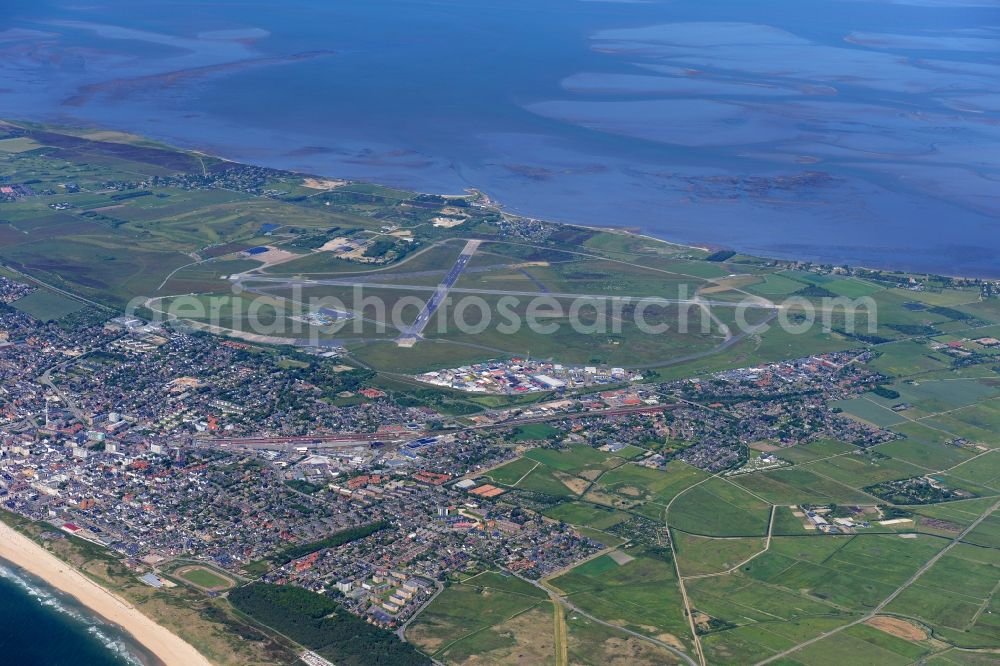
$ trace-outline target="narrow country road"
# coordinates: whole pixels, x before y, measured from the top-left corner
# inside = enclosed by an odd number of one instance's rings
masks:
[[[761,666],[774,662],[853,626],[866,622],[878,614],[908,588],[949,551],[1000,507],[1000,501],[998,501],[958,535],[946,546],[917,570],[912,576],[891,594],[868,613],[856,620],[832,630],[828,631],[756,663],[755,666]]]

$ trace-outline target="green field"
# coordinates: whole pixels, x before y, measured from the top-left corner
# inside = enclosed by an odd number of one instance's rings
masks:
[[[526,458],[519,458],[496,469],[492,470],[485,475],[496,483],[507,485],[513,485],[530,471],[536,467],[536,462]]]
[[[784,448],[774,453],[778,457],[793,463],[802,463],[855,451],[856,447],[837,440],[829,440],[823,439]]]
[[[925,562],[945,545],[944,540],[929,536],[906,540],[897,535],[866,534],[846,537],[832,536],[811,538],[793,537],[775,537],[768,553],[756,559],[749,565],[748,575],[764,583],[780,585],[784,589],[804,592],[807,597],[850,609],[863,610],[887,597]]]
[[[807,467],[801,467],[764,473],[738,476],[733,478],[734,483],[773,504],[802,504],[859,503],[872,502],[872,498],[848,485],[828,477],[823,474],[831,465],[831,461],[822,461]]]
[[[522,501],[525,516],[560,521],[613,550],[542,581],[553,593],[497,569],[550,543],[524,544],[471,558],[405,633],[425,655],[447,664],[557,664],[560,612],[565,611],[570,664],[669,664],[676,656],[628,631],[679,647],[692,656],[699,637],[708,664],[751,664],[859,619],[894,595],[881,622],[857,624],[795,652],[779,664],[797,665],[972,663],[974,654],[950,648],[1000,649],[1000,514],[994,514],[956,540],[1000,498],[1000,351],[968,340],[983,335],[1000,336],[1000,299],[982,295],[980,283],[943,287],[946,281],[922,275],[923,291],[904,288],[906,274],[867,273],[865,278],[820,268],[790,270],[791,263],[705,251],[620,232],[556,224],[534,239],[505,228],[504,212],[466,197],[446,199],[359,182],[325,192],[307,186],[301,173],[256,170],[120,135],[25,127],[22,136],[0,140],[0,180],[30,184],[35,194],[2,204],[0,275],[26,275],[48,285],[11,305],[42,321],[68,322],[91,301],[116,309],[138,296],[155,312],[185,300],[206,310],[178,315],[222,335],[247,331],[250,305],[274,325],[257,344],[289,344],[316,331],[300,321],[310,297],[351,300],[358,284],[381,301],[360,309],[349,327],[319,337],[344,345],[348,364],[373,368],[371,384],[386,389],[393,404],[435,408],[434,429],[469,426],[469,414],[551,401],[561,392],[506,396],[415,386],[407,374],[526,354],[558,363],[642,368],[648,381],[683,379],[836,350],[869,349],[876,357],[864,367],[884,376],[865,393],[838,392],[828,408],[886,432],[862,449],[858,423],[832,419],[816,440],[787,446],[784,431],[761,435],[789,465],[769,472],[712,475],[680,460],[662,434],[636,428],[633,444],[613,455],[596,448],[619,435],[611,430],[582,439],[544,422],[503,429],[495,444],[521,456],[480,476],[509,489],[498,506]],[[679,330],[685,303],[660,303],[646,311],[647,322],[668,325],[664,333],[649,336],[631,320],[633,304],[612,318],[620,331],[572,331],[568,311],[552,315],[555,334],[521,327],[512,334],[489,327],[477,334],[455,330],[442,307],[412,349],[394,343],[453,264],[468,237],[482,241],[451,295],[470,289],[496,313],[502,300],[514,293],[521,299],[511,311],[524,320],[530,297],[547,294],[563,306],[582,293],[600,298],[705,296],[717,317],[705,329]],[[330,658],[367,659],[353,636],[409,655],[413,648],[345,613],[327,596],[255,584],[226,592],[267,625],[311,645],[298,631],[311,626]],[[852,332],[846,314],[821,310],[830,320],[800,335],[775,327],[727,342],[722,327],[736,324],[734,304],[749,294],[778,302],[792,295],[816,304],[831,296],[872,299],[879,315],[861,313]],[[362,537],[388,525],[382,522],[285,548],[244,568],[256,577],[299,556]],[[830,506],[833,516],[863,514],[872,526],[834,535],[807,528],[793,512],[807,504]],[[980,496],[937,504],[891,505],[913,499],[891,482],[923,478]],[[167,574],[212,593],[237,583],[211,567],[172,564]],[[181,585],[172,594],[188,595],[213,614],[229,608],[225,601]],[[351,259],[320,247],[340,237],[371,250]],[[664,470],[641,465],[646,445],[668,459]],[[895,636],[888,615],[911,624],[912,637]],[[290,373],[311,363],[301,355],[276,363]],[[466,217],[454,230],[433,225],[435,216]],[[957,544],[909,585],[916,572],[955,540]],[[278,249],[269,260],[243,251],[265,245]],[[913,519],[901,525],[880,526],[879,514]],[[760,307],[745,313],[752,324],[765,321],[770,314]],[[397,226],[407,242],[384,233],[385,224]],[[302,604],[323,611],[308,618],[297,614]],[[337,406],[358,404],[356,397],[329,399]],[[135,575],[127,572],[114,584],[124,590]],[[580,611],[552,606],[557,595]],[[972,354],[962,356],[947,344],[959,343]],[[662,421],[673,429],[674,412],[665,411]],[[570,436],[583,443],[554,448]],[[667,395],[673,387],[645,387]]]
[[[606,555],[586,563],[551,581],[553,586],[565,593],[574,604],[604,620],[647,635],[658,636],[668,634],[675,640],[688,645],[690,640],[688,627],[681,610],[680,595],[672,565],[658,553],[636,549],[627,552],[635,559],[620,565]]]
[[[556,497],[570,498],[578,496],[587,483],[583,480],[563,472],[559,472],[539,463],[530,473],[513,487]]]
[[[67,297],[57,293],[42,289],[38,289],[10,304],[15,308],[43,322],[56,321],[68,315],[79,311],[86,307],[84,303]]]
[[[919,517],[924,517],[938,520],[942,520],[955,526],[952,536],[960,531],[960,528],[967,527],[983,514],[994,502],[993,498],[988,497],[956,502],[933,504],[913,507],[913,512]],[[984,524],[988,523],[995,518],[990,517]]]
[[[885,443],[874,448],[877,452],[931,471],[941,470],[959,464],[975,455],[973,452],[959,447],[948,445],[949,434],[920,423],[909,423],[893,427],[893,431],[902,434],[906,438]]]
[[[863,537],[824,537],[820,538],[774,537],[769,551],[742,567],[738,574],[698,579],[688,583],[696,607],[712,616],[737,626],[774,622],[775,618],[790,620],[811,616],[838,616],[852,613],[852,609],[863,609],[869,600],[885,590],[887,595],[893,588],[887,581],[876,580],[878,556],[890,553],[910,555],[906,550],[898,550],[908,543],[894,536],[867,536]],[[895,580],[917,567],[893,565],[901,574],[890,573],[888,577]],[[899,548],[889,548],[884,540],[894,539],[901,544]],[[920,554],[934,552],[921,549]]]
[[[838,666],[845,663],[858,664],[900,666],[915,663],[934,649],[933,644],[927,640],[904,639],[880,630],[867,624],[859,624],[851,627],[833,637],[827,638],[805,648],[793,657],[802,663],[820,666]]]
[[[544,440],[553,435],[559,434],[560,431],[544,423],[530,424],[516,428],[515,434],[512,441]]]
[[[176,576],[199,587],[209,590],[217,590],[226,589],[233,586],[233,582],[230,578],[222,576],[203,566],[196,566],[174,572]]]
[[[703,645],[707,656],[712,664],[747,664],[769,657],[783,649],[787,649],[818,634],[846,624],[851,618],[814,616],[790,619],[785,621],[773,621],[769,623],[757,623],[742,627],[711,633],[703,638]],[[783,663],[795,664],[810,663],[791,660]]]
[[[906,376],[919,374],[924,372],[940,370],[948,365],[947,357],[934,352],[928,347],[920,343],[911,341],[905,341],[879,347],[880,357],[871,364],[873,368],[891,376]]]
[[[1000,549],[959,544],[938,561],[887,607],[888,612],[914,617],[935,628],[936,632],[950,642],[963,647],[977,647],[994,643],[1000,632],[1000,599],[995,597],[997,582],[1000,578]]]
[[[880,427],[887,427],[906,422],[907,418],[885,406],[872,401],[866,396],[832,402],[831,406],[841,409],[847,414]]]
[[[1000,449],[990,449],[989,451],[963,462],[951,469],[949,473],[951,476],[992,488],[1000,488]]]
[[[799,281],[780,273],[776,273],[765,277],[760,283],[749,286],[748,290],[766,297],[788,296],[801,289],[805,286],[805,283]]]
[[[0,152],[5,153],[20,153],[25,152],[39,148],[40,144],[27,137],[19,137],[0,140]]]
[[[553,610],[544,592],[518,579],[491,572],[486,572],[449,585],[407,630],[407,639],[426,653],[447,663],[461,663],[472,654],[486,654],[498,659],[505,650],[513,649],[529,651],[544,660],[554,655],[552,622]]]
[[[970,544],[993,549],[1000,549],[1000,515],[994,514],[977,526],[964,538],[964,542]]]
[[[563,225],[535,246],[498,234],[498,212],[453,199],[431,203],[426,195],[362,183],[323,192],[306,187],[300,174],[273,172],[253,187],[235,183],[189,187],[169,186],[174,174],[225,178],[244,167],[119,135],[26,127],[25,136],[3,140],[0,151],[5,157],[0,176],[15,182],[31,180],[33,190],[59,193],[28,197],[6,205],[0,231],[0,260],[61,289],[117,308],[132,298],[227,294],[233,285],[223,277],[254,271],[271,278],[286,277],[360,279],[375,275],[387,289],[365,288],[393,305],[420,292],[391,290],[395,286],[432,288],[454,260],[465,237],[475,232],[484,243],[455,288],[610,296],[681,296],[709,286],[714,300],[733,303],[743,297],[740,287],[756,280],[772,296],[789,293],[820,278],[807,272],[787,272],[742,255],[738,264],[705,261],[708,252],[635,236]],[[556,334],[540,334],[523,325],[513,336],[491,328],[472,336],[449,326],[447,333],[437,334],[440,310],[416,349],[404,350],[391,343],[398,332],[345,334],[343,341],[358,359],[376,368],[410,373],[525,352],[576,364],[671,366],[670,372],[691,372],[703,367],[732,367],[753,359],[772,359],[845,347],[846,339],[820,332],[790,338],[777,329],[724,350],[720,327],[709,319],[709,331],[679,332],[680,308],[664,304],[646,310],[646,322],[668,324],[667,332],[650,336],[634,324],[628,305],[621,330],[599,335],[571,330],[567,316],[552,319],[562,327]],[[390,218],[413,242],[396,244],[402,256],[385,265],[362,264],[318,249],[329,239],[341,237],[363,244],[387,242],[379,229]],[[298,255],[266,267],[239,254],[241,250],[265,244]],[[284,318],[297,316],[290,291],[268,282],[272,305],[285,306]],[[234,309],[223,306],[218,325],[222,331],[245,331],[248,325]],[[437,228],[430,222],[458,206],[467,221],[453,230]],[[339,296],[352,287],[311,287],[307,296]],[[157,187],[104,188],[106,182],[135,183],[163,177]],[[715,315],[732,326],[733,309],[721,305]],[[276,331],[268,337],[294,339],[304,335]],[[751,322],[764,320],[764,310],[746,313]],[[854,281],[838,280],[834,284],[857,292]],[[54,195],[65,209],[55,210],[47,206]],[[500,295],[488,295],[487,302],[496,308]],[[79,191],[63,187],[71,176]],[[723,279],[736,271],[749,277]],[[514,309],[523,317],[526,303]],[[265,232],[262,225],[279,224]]]
[[[606,666],[610,664],[627,664],[637,666],[662,666],[682,663],[678,657],[664,648],[649,642],[642,641],[614,628],[599,623],[579,614],[570,614],[566,620],[568,632],[568,655],[572,664],[580,664],[584,666]]]
[[[953,435],[954,437],[966,439],[981,445],[996,448],[1000,445],[996,437],[996,433],[1000,428],[1000,400],[992,398],[986,401],[927,418],[923,423],[930,427],[935,428]]]
[[[667,505],[678,493],[708,477],[701,470],[681,462],[670,462],[665,470],[652,469],[633,464],[626,464],[604,473],[584,497],[588,501],[620,509],[632,510],[654,520],[660,520]]]
[[[814,595],[805,595],[782,583],[774,584],[763,578],[762,573],[774,577],[780,572],[779,564],[770,555],[760,557],[741,568],[739,573],[726,576],[715,576],[689,580],[686,585],[694,607],[700,611],[726,624],[736,627],[748,625],[778,626],[782,622],[789,622],[811,617],[837,617],[851,614],[836,605]],[[797,539],[811,543],[813,539]],[[782,560],[780,564],[789,565],[788,561]]]
[[[628,518],[627,514],[597,505],[580,502],[565,502],[543,511],[544,516],[576,526],[590,527],[599,530],[605,530],[624,521]]]
[[[721,539],[687,534],[683,532],[673,532],[674,544],[679,567],[683,576],[694,576],[725,572],[765,549],[765,539],[761,537],[731,538]]]
[[[983,377],[981,369],[977,376],[962,376],[959,372],[953,371],[940,372],[895,382],[889,387],[900,394],[899,398],[890,400],[874,394],[866,394],[865,399],[886,406],[905,403],[912,407],[904,412],[907,418],[921,418],[939,412],[947,411],[981,402],[1000,395],[1000,391],[992,377]]]
[[[667,517],[671,528],[696,535],[725,537],[730,536],[761,536],[766,534],[769,517],[769,505],[765,502],[738,486],[719,479],[713,479],[687,490],[675,500]]]
[[[560,498],[572,498],[580,496],[607,470],[612,470],[626,464],[626,460],[585,445],[573,445],[564,449],[537,448],[529,450],[524,456],[486,474],[493,482],[529,491]],[[587,524],[570,521],[574,524]]]
[[[621,465],[625,462],[620,458],[585,445],[574,445],[564,449],[555,449],[537,448],[527,452],[524,457],[540,462],[550,468],[582,477],[596,476],[602,472]]]
[[[869,452],[863,452],[859,450],[853,455],[845,455],[806,465],[805,469],[839,483],[843,486],[858,489],[888,480],[905,478],[920,475],[925,469],[904,461],[884,456],[880,450],[873,455]],[[835,490],[830,495],[835,498],[839,497],[841,502],[852,501],[864,502],[863,498],[846,500],[843,495]]]

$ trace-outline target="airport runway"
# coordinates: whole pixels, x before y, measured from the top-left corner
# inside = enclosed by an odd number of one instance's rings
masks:
[[[457,287],[452,287],[458,276],[449,272],[448,278],[449,286],[443,290],[445,294],[452,292],[462,294],[506,296],[539,297],[548,297],[560,299],[589,299],[600,301],[646,302],[655,305],[667,305],[686,304],[702,306],[731,307],[740,307],[771,310],[779,309],[777,305],[762,300],[732,301],[712,300],[700,298],[675,299],[652,296],[622,296],[602,294],[504,290]],[[339,279],[310,279],[264,278],[255,276],[244,281],[248,283],[266,282],[289,286],[296,285],[306,287],[316,286],[367,287],[374,289],[381,289],[424,292],[433,291],[436,295],[446,283],[434,287],[419,285],[391,284]],[[435,309],[441,302],[436,301]]]
[[[431,318],[445,298],[480,245],[480,240],[470,240],[466,244],[452,268],[435,290],[431,297],[412,324],[404,329],[396,342],[402,346],[412,346],[421,336],[422,332]]]

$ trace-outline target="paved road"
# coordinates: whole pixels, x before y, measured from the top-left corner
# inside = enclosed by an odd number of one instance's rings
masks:
[[[570,601],[567,597],[560,594],[555,590],[537,581],[522,576],[512,572],[514,576],[546,592],[555,603],[559,603],[569,610],[594,622],[627,634],[644,641],[652,643],[667,650],[682,660],[690,666],[698,666],[696,662],[688,655],[674,646],[655,638],[603,620],[594,616],[583,610]]]
[[[778,315],[776,310],[771,310],[765,320],[738,333],[727,336],[723,342],[710,349],[665,360],[630,366],[634,369],[663,368],[687,362],[716,354],[730,348],[749,336],[765,330]]]
[[[396,633],[401,640],[406,641],[405,634],[407,629],[422,613],[443,591],[445,589],[442,583],[435,581],[436,590],[433,595],[426,601],[397,629]]]
[[[496,428],[507,428],[522,425],[548,422],[567,419],[572,420],[605,416],[612,416],[641,413],[652,413],[676,409],[678,405],[671,403],[663,403],[656,405],[646,405],[631,407],[618,407],[586,411],[572,412],[557,412],[540,416],[519,418],[487,424],[468,426],[462,430],[469,431]]]
[[[38,378],[39,382],[48,387],[53,391],[73,414],[76,419],[81,423],[90,425],[91,421],[80,409],[71,397],[58,388],[52,380],[51,375],[53,369],[62,369],[68,364],[61,364],[61,365],[48,369],[43,375]]]

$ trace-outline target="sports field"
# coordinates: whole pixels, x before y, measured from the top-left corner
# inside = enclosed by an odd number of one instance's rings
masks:
[[[172,575],[201,589],[214,592],[222,591],[231,588],[236,584],[231,578],[205,566],[195,565],[187,565],[174,570]]]

